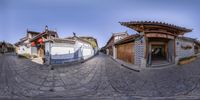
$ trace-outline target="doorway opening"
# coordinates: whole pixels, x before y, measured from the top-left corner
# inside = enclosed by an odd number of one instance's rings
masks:
[[[156,45],[152,44],[151,47],[151,56],[152,60],[151,58],[152,62],[151,64],[152,66],[166,64],[168,63],[166,53],[167,53],[166,48],[167,47],[163,44],[158,44]]]
[[[158,67],[168,65],[174,63],[174,53],[175,51],[174,46],[175,48],[174,44],[174,40],[170,39],[162,38],[148,38],[148,44],[147,48],[148,46],[147,53],[148,51],[147,58],[148,58],[147,61],[149,67]]]

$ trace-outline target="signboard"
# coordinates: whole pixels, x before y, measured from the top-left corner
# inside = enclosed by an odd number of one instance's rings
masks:
[[[153,33],[148,33],[150,34],[146,34],[146,37],[161,38],[174,39],[174,36],[169,35],[165,34]]]

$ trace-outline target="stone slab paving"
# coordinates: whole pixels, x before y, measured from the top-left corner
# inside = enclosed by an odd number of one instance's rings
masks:
[[[173,100],[174,98],[179,99],[200,99],[200,59],[198,59],[192,63],[185,65],[156,69],[145,69],[138,72],[129,69],[120,65],[109,57],[103,54],[101,54],[91,59],[86,62],[74,65],[50,66],[37,64],[27,59],[19,59],[16,55],[10,54],[6,54],[4,55],[0,55],[0,99],[4,100],[13,98],[16,99],[33,100],[31,99],[42,100],[67,100],[65,99],[74,100],[80,99],[87,100],[92,100],[96,99],[101,100],[133,100],[139,100],[143,99],[148,100],[148,99],[153,100],[168,99]],[[54,70],[50,70],[53,66]]]

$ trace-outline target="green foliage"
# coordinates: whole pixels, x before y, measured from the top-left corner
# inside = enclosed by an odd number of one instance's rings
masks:
[[[19,58],[23,58],[30,59],[31,57],[31,55],[27,53],[23,53],[25,54],[19,54],[18,56]]]
[[[196,56],[188,56],[190,57],[186,57],[179,59],[179,63],[181,61],[189,60],[193,58],[196,58]]]
[[[192,46],[188,45],[185,46],[181,45],[181,48],[185,50],[190,49],[192,49]]]

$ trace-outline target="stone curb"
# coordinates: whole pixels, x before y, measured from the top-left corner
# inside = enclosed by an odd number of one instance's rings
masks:
[[[141,68],[140,70],[139,66],[137,66],[139,68],[134,68],[128,65],[124,62],[123,63],[115,59],[111,56],[109,56],[112,60],[120,64],[121,66],[130,70],[132,70],[136,72],[140,72]],[[133,65],[135,66],[137,65]],[[108,56],[108,55],[107,54],[107,56]]]

